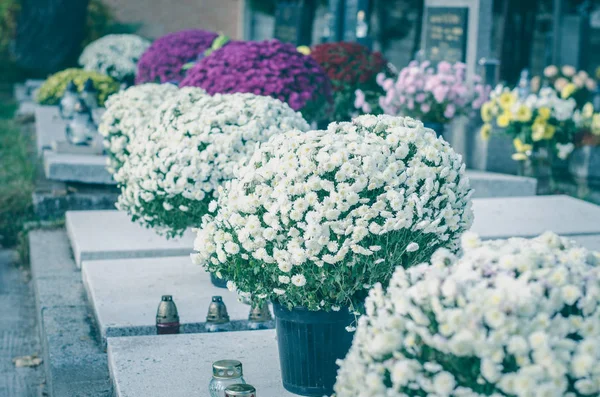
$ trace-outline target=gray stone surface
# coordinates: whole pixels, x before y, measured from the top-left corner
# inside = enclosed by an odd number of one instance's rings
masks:
[[[47,189],[37,186],[32,196],[35,214],[41,219],[57,219],[65,216],[66,211],[81,210],[101,210],[114,209],[119,193],[116,187],[100,185],[92,186],[76,186],[68,185],[58,182],[55,188]]]
[[[183,237],[175,239],[168,239],[131,221],[124,211],[70,211],[66,213],[66,226],[76,262],[80,266],[82,261],[89,260],[179,256],[189,255],[192,251],[194,236],[191,231],[186,232]]]
[[[37,144],[37,152],[41,155],[44,150],[51,148],[52,142],[59,140],[63,140],[66,138],[65,129],[65,122],[60,118],[58,106],[50,106],[36,105],[34,113],[35,113],[35,124]]]
[[[568,236],[576,236],[600,234],[600,207],[587,202],[566,196],[537,196],[535,197],[521,197],[477,199],[473,200],[473,206],[475,219],[471,230],[479,233],[481,237],[486,239],[516,237],[534,237],[546,231],[552,231],[558,234]]]
[[[31,99],[24,84],[22,83],[18,83],[13,85],[13,95],[14,97],[17,102],[21,102],[30,101]]]
[[[64,139],[63,141],[54,141],[52,144],[52,150],[58,154],[69,154],[92,155],[102,155],[104,149],[102,145],[102,141],[100,140],[93,141],[91,145],[74,145]]]
[[[212,362],[221,359],[236,359],[241,361],[244,367],[244,377],[247,382],[255,386],[259,397],[276,397],[295,396],[283,388],[281,383],[279,361],[275,331],[271,330],[183,335],[150,336],[108,339],[108,351],[110,371],[116,397],[179,396],[208,396],[208,385],[212,372],[211,368]]]
[[[36,216],[43,220],[63,218],[67,210],[95,210],[114,209],[120,191],[115,185],[101,185],[85,184],[57,181],[47,179],[42,169],[42,164],[40,164],[34,191],[32,194],[34,209]]]
[[[490,135],[490,140],[483,140],[478,133],[473,138],[473,148],[470,152],[471,158],[468,162],[469,166],[474,169],[509,174],[517,174],[519,163],[511,158],[514,151],[513,143],[511,138],[500,131],[496,131]]]
[[[570,173],[578,182],[595,186],[600,185],[600,147],[592,146],[583,146],[585,147],[576,148],[569,158],[568,167]]]
[[[467,174],[471,182],[471,186],[474,190],[473,198],[515,197],[522,196],[536,196],[537,179],[532,178],[503,174],[472,170],[468,170]]]
[[[71,154],[65,153],[57,153],[53,151],[44,151],[43,155],[44,159],[44,168],[45,174],[48,179],[61,181],[94,184],[115,185],[116,183],[106,168],[107,157],[99,155]]]
[[[80,274],[77,270],[70,251],[68,239],[64,230],[37,230],[29,233],[29,241],[32,277],[36,298],[36,313],[39,319],[41,340],[47,389],[50,396],[93,396],[110,397],[112,393],[107,366],[107,357],[98,340],[98,336],[86,300]]]
[[[51,391],[51,396],[111,396],[111,386],[107,375],[107,356],[100,348],[97,342],[92,320],[85,306],[64,307],[48,308],[42,312],[42,332],[46,375],[48,387]],[[95,390],[97,394],[90,394],[84,393],[84,385]]]
[[[587,249],[600,252],[600,234],[596,235],[573,236],[567,236],[572,240],[573,240]]]
[[[210,275],[199,266],[192,264],[189,256],[164,258],[146,258],[111,260],[87,261],[82,262],[82,277],[103,341],[106,337],[151,334],[156,334],[155,321],[156,311],[162,295],[172,295],[178,309],[181,324],[192,332],[198,332],[204,330],[206,316],[212,296],[221,295],[227,308],[234,329],[248,329],[248,316],[251,306],[238,302],[236,294],[225,289],[213,286],[210,281]]]
[[[30,116],[34,116],[35,114],[35,110],[37,106],[34,102],[24,101],[26,102],[20,102],[18,108],[16,112],[16,116],[21,117]]]

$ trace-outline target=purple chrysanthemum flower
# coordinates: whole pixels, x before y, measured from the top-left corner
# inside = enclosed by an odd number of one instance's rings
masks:
[[[185,30],[178,32],[168,34],[156,40],[152,44],[144,53],[139,60],[135,83],[140,84],[152,82],[163,83],[169,82],[178,83],[185,77],[185,71],[181,68],[188,62],[194,61],[210,47],[218,34],[213,32],[201,30]]]
[[[323,112],[332,101],[332,92],[331,83],[325,72],[311,56],[302,55],[292,44],[285,44],[275,40],[258,42],[231,42],[204,58],[188,71],[187,75],[180,85],[201,87],[211,94],[220,93],[250,93],[277,98],[288,103],[290,107],[303,113],[304,117],[310,120],[318,120],[324,116]]]

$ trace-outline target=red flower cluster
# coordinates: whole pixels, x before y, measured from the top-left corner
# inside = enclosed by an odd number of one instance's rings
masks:
[[[357,43],[343,42],[337,43],[327,43],[314,46],[311,52],[311,56],[317,61],[326,72],[333,83],[335,91],[339,91],[349,88],[360,88],[360,85],[375,82],[376,75],[385,70],[387,62],[379,52],[372,52],[366,47]]]

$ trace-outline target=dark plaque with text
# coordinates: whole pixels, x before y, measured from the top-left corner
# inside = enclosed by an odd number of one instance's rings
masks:
[[[290,2],[281,1],[277,3],[275,15],[275,26],[274,37],[280,41],[295,44],[298,42],[300,25],[302,17],[302,6],[301,2],[288,1]]]
[[[424,25],[426,59],[434,63],[445,61],[452,63],[466,61],[467,32],[468,24],[468,8],[456,7],[428,7],[426,10],[426,19]]]

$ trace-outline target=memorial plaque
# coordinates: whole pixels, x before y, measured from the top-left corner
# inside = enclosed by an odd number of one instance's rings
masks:
[[[468,30],[468,13],[469,11],[467,7],[426,7],[426,19],[424,25],[425,45],[426,59],[434,63],[445,61],[452,63],[459,62],[466,62],[467,28]]]
[[[277,3],[275,15],[275,25],[274,38],[287,43],[297,44],[299,37],[299,32],[302,14],[302,6],[301,2],[285,1],[281,1]]]

